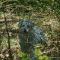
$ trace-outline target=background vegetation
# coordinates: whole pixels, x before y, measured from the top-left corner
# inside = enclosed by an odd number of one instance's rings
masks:
[[[10,60],[8,59],[13,60],[28,60],[29,58],[28,59],[27,54],[21,52],[19,44],[18,31],[19,33],[19,26],[18,28],[19,19],[30,19],[38,26],[42,28],[45,34],[45,37],[46,35],[48,41],[46,42],[48,43],[47,47],[45,47],[42,45],[41,44],[39,48],[37,47],[35,51],[35,53],[39,60],[50,60],[48,59],[53,60],[60,60],[60,1],[58,0],[0,0],[0,60],[5,60],[3,59]]]

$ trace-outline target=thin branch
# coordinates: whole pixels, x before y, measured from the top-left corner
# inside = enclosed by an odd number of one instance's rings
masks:
[[[8,51],[9,49],[8,53],[9,51],[9,56],[10,60],[13,60],[12,55],[10,48],[11,48],[10,45],[10,39],[9,32],[7,28],[8,28],[7,24],[6,20],[7,21],[4,13],[5,24],[6,26],[6,30],[8,37]]]

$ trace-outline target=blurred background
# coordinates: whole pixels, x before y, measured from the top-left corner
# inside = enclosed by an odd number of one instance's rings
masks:
[[[38,47],[35,49],[35,53],[39,60],[60,60],[60,1],[58,0],[0,0],[0,60],[29,60],[29,57],[28,59],[27,54],[23,53],[20,48],[19,41],[18,32],[19,34],[19,26],[18,28],[19,20],[22,19],[27,19],[27,20],[29,19],[33,21],[36,25],[37,26],[41,27],[43,30],[46,37],[48,41],[47,42],[47,46],[45,47],[44,45],[40,45],[40,47]]]

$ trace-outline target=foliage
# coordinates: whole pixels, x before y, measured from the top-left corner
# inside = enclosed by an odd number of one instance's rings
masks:
[[[16,20],[23,19],[31,19],[36,25],[37,26],[41,27],[43,29],[44,33],[47,38],[48,42],[46,43],[48,43],[47,47],[43,47],[43,45],[40,50],[40,48],[35,50],[35,53],[38,58],[42,60],[46,59],[47,60],[51,59],[48,57],[52,56],[51,57],[60,57],[60,51],[59,53],[60,49],[60,1],[58,0],[0,0],[0,22],[1,20],[0,25],[0,47],[1,45],[0,50],[1,52],[0,53],[4,56],[6,55],[5,50],[6,49],[8,49],[7,46],[8,45],[7,42],[4,41],[7,41],[6,34],[7,36],[6,31],[5,26],[6,28],[4,21],[4,13],[7,20],[8,29],[10,38],[11,47],[12,53],[13,51],[12,55],[15,53],[17,55],[16,52],[15,47],[17,47],[17,45],[19,49],[19,45],[18,42],[20,42],[16,40],[20,40],[17,38],[18,33],[17,33],[18,31],[18,27],[16,31],[16,28],[17,26],[15,25],[19,24],[15,22],[15,20],[18,21]],[[18,56],[21,55],[22,55],[22,59],[25,60],[25,59],[27,60],[30,58],[24,53],[19,54]],[[12,22],[8,19],[14,20]],[[45,52],[45,56],[44,54],[42,55],[43,52]],[[17,60],[21,60],[19,59],[17,58]],[[3,36],[6,38],[1,37]],[[53,58],[50,60],[55,59]],[[57,58],[56,58],[56,60],[59,59]],[[39,51],[41,50],[42,52]],[[1,58],[0,60],[2,60]]]
[[[36,48],[35,51],[35,55],[37,56],[38,60],[50,60],[48,57],[48,56],[42,54],[42,53],[39,48]]]

